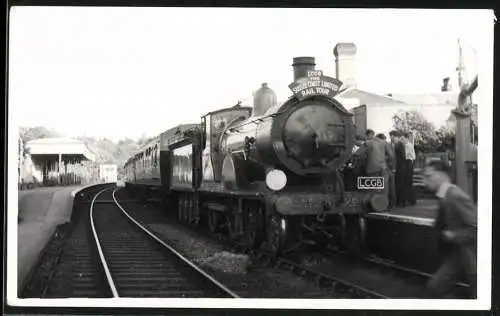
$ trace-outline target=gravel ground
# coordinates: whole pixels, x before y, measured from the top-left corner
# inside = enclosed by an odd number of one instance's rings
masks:
[[[50,273],[57,264],[56,259],[61,248],[63,247],[69,232],[69,225],[61,225],[57,227],[53,236],[42,252],[44,253],[34,268],[33,273],[27,276],[26,286],[25,287],[20,294],[20,298],[40,298],[44,289],[49,282],[51,277]]]
[[[349,258],[342,255],[330,255],[326,258],[319,254],[312,254],[301,259],[301,264],[312,268],[317,271],[321,271],[328,274],[345,280],[390,297],[399,298],[415,298],[423,295],[423,289],[419,284],[415,284],[415,279],[411,282],[398,276],[392,275],[386,272],[382,272],[373,264]]]
[[[229,247],[203,237],[198,234],[171,222],[169,218],[162,214],[163,211],[155,207],[145,206],[138,203],[129,203],[122,205],[130,215],[153,231],[159,237],[202,268],[239,295],[243,297],[266,298],[278,298],[337,297],[335,293],[325,293],[313,282],[291,272],[260,267],[255,263],[247,255],[235,253]],[[117,199],[131,198],[124,192],[119,192]]]

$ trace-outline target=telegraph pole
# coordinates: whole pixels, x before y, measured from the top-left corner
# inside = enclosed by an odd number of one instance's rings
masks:
[[[458,65],[456,69],[456,70],[458,73],[458,83],[459,89],[462,89],[463,85],[466,83],[465,72],[465,66],[463,60],[463,55],[461,43],[460,39],[457,40],[458,44]]]
[[[470,130],[471,122],[472,94],[476,89],[478,85],[478,79],[477,75],[469,85],[465,77],[465,68],[462,53],[462,47],[459,38],[458,43],[459,58],[457,70],[458,74],[458,81],[460,89],[460,92],[458,97],[457,108],[451,111],[456,119],[455,157],[456,184],[472,197],[474,196],[471,176],[468,169],[469,169],[473,161],[477,161],[472,148]]]

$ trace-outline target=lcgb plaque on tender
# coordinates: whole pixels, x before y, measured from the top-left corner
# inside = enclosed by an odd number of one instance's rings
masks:
[[[318,70],[308,71],[308,76],[297,79],[296,81],[289,85],[289,87],[298,100],[302,101],[307,98],[315,96],[324,96],[329,98],[333,98],[336,94],[337,95],[342,85],[341,81],[337,79],[323,75],[322,71]]]

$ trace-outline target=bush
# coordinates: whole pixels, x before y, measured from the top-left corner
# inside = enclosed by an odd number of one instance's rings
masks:
[[[444,126],[438,129],[422,115],[422,114],[415,110],[409,111],[400,111],[393,116],[393,125],[395,129],[401,132],[412,132],[414,135],[414,144],[416,153],[444,152],[448,149],[453,149],[454,147],[455,130]]]

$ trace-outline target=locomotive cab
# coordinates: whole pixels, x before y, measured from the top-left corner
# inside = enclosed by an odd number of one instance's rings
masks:
[[[221,146],[221,138],[225,131],[232,127],[237,122],[243,121],[249,118],[253,109],[249,107],[232,107],[208,113],[202,117],[202,133],[203,137],[202,142],[202,182],[221,182],[221,176],[222,164],[225,152]]]

